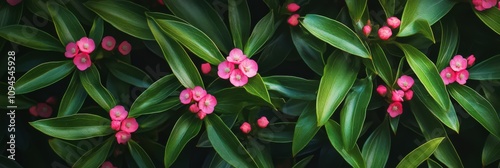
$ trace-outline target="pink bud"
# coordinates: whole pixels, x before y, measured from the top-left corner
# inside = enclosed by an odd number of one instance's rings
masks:
[[[208,74],[211,70],[211,65],[208,63],[205,63],[201,64],[201,69],[203,74]]]
[[[387,89],[386,86],[382,85],[379,85],[376,90],[380,96],[384,97],[387,93]]]
[[[207,114],[201,111],[197,113],[198,118],[201,120],[203,120],[206,116]]]
[[[159,4],[164,5],[164,4],[163,0],[157,0]]]
[[[394,17],[391,17],[387,18],[387,25],[392,28],[395,29],[399,27],[401,22],[398,18],[393,16]]]
[[[362,30],[364,34],[364,35],[368,37],[372,30],[372,27],[369,25],[365,25]]]
[[[265,128],[267,127],[269,123],[268,119],[264,116],[263,116],[257,120],[258,126],[261,128]]]
[[[467,57],[467,61],[468,67],[472,67],[470,66],[474,65],[476,59],[474,55],[469,55],[471,56]],[[499,3],[500,5],[500,2]]]
[[[287,21],[288,21],[288,23],[292,26],[297,26],[299,22],[299,20],[298,20],[300,16],[299,14],[294,14],[290,16]]]
[[[56,105],[57,103],[57,101],[54,96],[49,97],[46,101],[46,103],[47,103],[51,105]]]
[[[189,110],[193,113],[198,113],[200,110],[198,107],[197,103],[193,103],[195,104],[191,104],[189,108]]]
[[[133,133],[134,132],[138,129],[139,125],[137,122],[135,118],[126,118],[128,119],[123,120],[121,124],[121,130],[129,133]]]
[[[109,161],[107,161],[103,163],[100,168],[118,168],[116,167]]]
[[[29,109],[29,113],[33,116],[37,117],[38,116],[37,107],[35,104],[33,107],[32,105]]]
[[[240,129],[243,133],[248,134],[251,130],[251,126],[248,122],[244,122],[240,127]]]
[[[379,38],[383,40],[388,40],[392,35],[392,31],[388,26],[384,26],[382,27],[378,30],[378,32]]]
[[[403,102],[404,92],[403,90],[396,90],[392,91],[392,96],[391,100],[395,102]]]
[[[45,103],[38,103],[37,106],[37,112],[39,116],[39,117],[44,118],[49,118],[51,115],[53,111],[52,107]]]
[[[414,92],[412,90],[409,90],[405,91],[404,97],[406,101],[407,100],[408,101],[412,99],[413,95]]]
[[[116,131],[120,131],[121,123],[122,122],[118,120],[115,120],[111,121],[111,128]]]
[[[402,114],[403,110],[402,103],[400,102],[394,102],[390,104],[387,110],[387,111],[392,118],[394,118]]]
[[[132,48],[130,43],[128,41],[124,41],[119,45],[118,49],[121,54],[124,55],[124,56],[129,54]]]
[[[131,134],[125,131],[120,131],[116,133],[115,136],[118,143],[119,144],[124,144],[131,138]]]
[[[287,5],[287,7],[288,11],[293,13],[294,12],[295,12],[300,9],[300,6],[297,4],[295,3],[291,3]]]

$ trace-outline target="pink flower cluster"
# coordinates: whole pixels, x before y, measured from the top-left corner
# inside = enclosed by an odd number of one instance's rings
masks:
[[[32,116],[44,118],[48,118],[52,115],[53,109],[51,105],[56,105],[57,103],[56,99],[53,97],[49,97],[45,102],[37,103],[36,105],[32,106],[29,108],[29,112]]]
[[[396,29],[399,27],[401,23],[400,19],[394,16],[393,17],[389,17],[386,21],[387,25],[385,25],[380,28],[379,27],[378,34],[379,38],[383,40],[388,40],[392,35],[392,29]],[[368,37],[370,34],[372,30],[372,26],[370,20],[368,20],[367,24],[362,28],[363,34]]]
[[[261,128],[266,128],[268,126],[269,122],[267,118],[268,117],[263,116],[257,120],[257,125]],[[240,127],[240,130],[245,134],[246,134],[250,133],[251,129],[252,129],[250,124],[248,122],[244,122]]]
[[[118,144],[125,144],[131,137],[131,133],[135,132],[138,128],[139,126],[135,118],[127,118],[128,116],[128,112],[123,106],[119,105],[118,105],[111,109],[110,110],[109,114],[112,120],[111,124],[111,128],[117,132],[115,136],[117,140]]]
[[[489,9],[495,6],[496,5],[498,5],[499,10],[500,8],[500,1],[497,2],[497,0],[472,0],[472,4],[473,4],[476,10],[481,11]]]
[[[387,93],[387,87],[383,85],[379,85],[376,90],[378,94],[384,97],[387,96],[387,97],[391,97],[391,103],[388,108],[387,111],[392,118],[394,118],[402,114],[403,110],[402,103],[405,99],[406,100],[408,101],[412,99],[413,95],[413,91],[411,89],[414,83],[414,81],[412,77],[406,75],[402,75],[397,81],[398,86],[402,89],[400,90],[393,90],[390,95],[388,94]]]
[[[203,119],[207,114],[211,114],[214,110],[215,106],[217,105],[217,101],[215,97],[212,95],[207,93],[207,91],[202,88],[203,87],[197,86],[192,89],[188,88],[187,88],[180,93],[179,98],[182,104],[191,104],[189,108],[189,110],[193,113],[197,114],[197,116],[201,119]]]
[[[287,22],[292,26],[297,26],[299,22],[300,15],[293,12],[299,11],[300,7],[298,4],[294,3],[289,3],[287,6],[287,10],[292,13],[293,13],[295,14],[293,14],[288,18]]]
[[[100,168],[117,168],[117,167],[113,165],[110,161],[105,161],[101,166]]]
[[[443,69],[440,73],[441,78],[442,78],[445,85],[452,84],[450,83],[456,82],[462,85],[464,85],[469,77],[469,73],[466,69],[466,68],[471,66],[475,63],[475,59],[474,55],[470,55],[467,59],[463,58],[464,57],[460,55],[456,55],[450,61],[450,66]]]
[[[73,62],[80,71],[84,71],[85,70],[91,66],[91,61],[90,56],[89,54],[93,52],[95,48],[95,44],[93,40],[89,38],[85,37],[83,37],[75,43],[71,42],[66,45],[66,49],[65,56],[68,58],[73,58]]]
[[[257,75],[258,67],[257,63],[252,59],[247,58],[247,56],[243,54],[242,50],[237,48],[233,48],[230,52],[227,60],[223,62],[218,65],[218,76],[223,79],[229,79],[232,84],[237,87],[243,86],[248,83],[248,79]],[[237,69],[234,65],[238,65]]]
[[[111,36],[107,36],[103,38],[101,44],[102,48],[108,51],[112,51],[114,48],[116,44],[116,40]],[[127,41],[122,41],[118,47],[119,52],[124,56],[129,54],[131,50],[131,44]]]

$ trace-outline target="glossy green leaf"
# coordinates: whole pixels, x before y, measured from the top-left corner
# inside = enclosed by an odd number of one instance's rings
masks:
[[[440,21],[441,29],[441,40],[440,44],[438,57],[436,62],[436,66],[438,70],[441,70],[448,66],[449,66],[449,62],[451,59],[454,54],[455,56],[455,52],[458,47],[459,40],[459,36],[458,27],[454,19],[454,18],[449,17],[445,17]]]
[[[14,85],[16,89],[16,94],[22,94],[32,92],[37,90],[48,86],[62,79],[75,69],[72,61],[54,61],[52,62],[47,62],[39,65],[33,68],[18,79]]]
[[[390,125],[391,129],[395,135],[397,132],[397,130],[399,125],[400,117],[395,117],[397,118],[391,118],[390,121]]]
[[[48,142],[53,151],[69,165],[73,165],[86,151],[80,147],[66,141],[60,139],[54,138],[55,139],[50,139]]]
[[[258,167],[267,168],[274,168],[274,164],[271,156],[270,145],[268,144],[266,144],[256,140],[250,140],[248,143],[247,147],[246,145],[247,150],[252,157],[255,161]]]
[[[104,20],[109,23],[117,29],[134,37],[144,40],[153,40],[154,38],[149,29],[148,26],[145,14],[148,10],[148,9],[144,7],[130,1],[124,0],[92,0],[85,3],[85,6],[94,12],[98,15]]]
[[[130,109],[129,116],[135,117],[146,114],[150,114],[160,112],[171,108],[179,103],[178,96],[177,100],[173,99],[165,99],[169,96],[181,86],[176,79],[174,75],[168,75],[161,78],[155,82],[142,93],[137,98],[132,105]],[[161,107],[165,107],[163,109],[157,107]]]
[[[210,161],[208,167],[209,168],[233,168],[230,164],[223,159],[221,158],[219,154],[216,153],[218,152],[213,152],[213,157]],[[210,157],[210,156],[211,155],[207,156]]]
[[[489,165],[498,160],[500,160],[500,150],[497,149],[500,149],[500,138],[496,137],[491,134],[486,138],[486,140],[482,152],[482,162],[483,166],[485,166]]]
[[[313,159],[314,155],[310,155],[312,156],[309,156],[301,160],[295,164],[292,168],[307,168],[308,165],[312,159]]]
[[[73,115],[55,118],[43,119],[32,122],[29,124],[41,132],[50,136],[66,140],[75,140],[86,139],[94,137],[105,136],[116,132],[110,128],[110,120],[96,115],[90,114],[75,114]]]
[[[394,15],[395,5],[396,4],[395,0],[379,0],[379,2],[381,5],[384,11],[387,18],[388,18]]]
[[[149,131],[158,129],[160,126],[164,126],[165,123],[166,125],[166,121],[170,119],[172,117],[176,115],[175,113],[168,111],[167,112],[150,114],[146,115],[140,115],[142,116],[136,118],[139,125],[139,130],[138,128],[137,133],[143,132],[147,132]],[[161,161],[163,161],[163,157],[162,156]],[[164,153],[164,150],[161,152]],[[167,110],[162,110],[165,111]]]
[[[490,103],[481,95],[471,88],[465,85],[452,84],[448,86],[449,91],[452,96],[467,112],[469,114],[484,127],[484,128],[497,137],[500,137],[500,120],[496,111]]]
[[[323,59],[323,54],[326,48],[326,43],[325,43],[309,33],[302,29],[291,29],[291,36],[296,49],[304,62],[308,65],[308,67],[312,70],[317,74],[322,75],[325,64],[325,62]]]
[[[385,167],[389,157],[391,146],[391,140],[389,124],[387,117],[382,124],[376,128],[364,143],[362,151],[362,155],[368,168],[369,166],[374,168],[381,167]]]
[[[318,127],[317,124],[316,116],[315,111],[315,104],[314,102],[310,102],[305,106],[307,107],[303,108],[301,114],[296,123],[294,132],[293,136],[292,147],[292,152],[293,156],[296,156],[313,138],[319,130],[322,127]]]
[[[86,152],[72,167],[77,168],[78,168],[99,167],[106,159],[113,145],[114,140],[117,139],[113,136],[110,136],[106,141]]]
[[[204,86],[202,79],[198,70],[189,56],[179,43],[168,37],[163,33],[160,28],[153,20],[148,18],[148,24],[157,42],[161,48],[163,54],[174,74],[182,85],[187,88],[193,88],[196,86]]]
[[[371,58],[368,50],[361,40],[359,36],[353,31],[341,22],[322,16],[314,14],[307,14],[301,23],[311,34],[331,45],[339,49],[351,54],[365,58]]]
[[[367,7],[367,0],[347,0],[346,3],[350,15],[354,23],[359,22],[362,17],[364,12]],[[367,22],[365,21],[360,21],[363,22]]]
[[[105,111],[109,111],[112,108],[117,104],[115,99],[107,89],[102,85],[101,81],[100,74],[97,68],[93,63],[92,66],[87,69],[84,71],[80,71],[79,73],[81,82],[84,88],[87,92],[89,96],[101,106]]]
[[[146,151],[154,163],[155,163],[156,167],[160,167],[163,165],[163,161],[165,148],[164,146],[150,139],[141,139],[140,144],[141,142],[141,147]]]
[[[65,52],[65,46],[61,45],[61,43],[54,37],[46,32],[34,27],[22,25],[11,25],[5,26],[0,28],[0,37],[17,44],[28,47],[33,49],[45,51],[50,51]]]
[[[293,142],[294,134],[294,129],[296,126],[296,124],[291,122],[279,122],[277,123],[271,123],[267,126],[270,128],[276,128],[274,129],[266,129],[258,132],[257,134],[259,139],[265,142],[276,143],[291,143]]]
[[[477,11],[476,9],[472,9],[478,18],[483,21],[484,25],[485,24],[491,29],[495,32],[500,35],[500,12],[499,10],[495,10],[495,6],[494,5],[493,9],[490,9],[482,11]]]
[[[227,53],[232,49],[231,38],[230,34],[222,18],[217,12],[222,12],[227,10],[227,6],[224,5],[220,11],[217,11],[212,8],[212,4],[216,4],[216,1],[211,4],[206,1],[201,2],[197,0],[184,0],[180,1],[163,1],[168,8],[174,15],[179,17],[185,20],[189,23],[203,32],[210,37],[217,46],[222,52]]]
[[[240,48],[240,49],[244,47],[244,42],[246,42],[247,41],[250,34],[251,21],[251,17],[250,12],[248,5],[247,0],[242,0],[238,1],[234,0],[229,0],[228,3],[228,10],[229,24],[233,40],[233,43],[236,48]]]
[[[469,79],[476,80],[493,80],[500,79],[500,66],[498,66],[498,62],[500,62],[500,55],[495,55],[486,60],[483,61],[477,64],[472,66],[468,71],[469,71]]]
[[[145,151],[138,143],[133,140],[130,140],[126,143],[128,144],[128,148],[136,164],[141,168],[154,168],[155,166],[152,161],[148,154]]]
[[[218,91],[213,93],[213,94],[217,99],[217,104],[215,107],[215,111],[219,113],[227,113],[236,114],[240,112],[246,107],[251,105],[254,106],[254,105],[259,106],[269,106],[269,103],[265,101],[261,98],[254,95],[248,93],[245,89],[236,87],[232,87],[234,88],[230,88],[222,89]]]
[[[60,104],[57,116],[60,117],[75,114],[79,111],[85,101],[87,94],[86,90],[83,87],[79,77],[78,73],[73,73],[73,75],[69,84],[60,102]]]
[[[19,164],[19,163],[12,159],[2,155],[0,155],[0,165],[1,167],[12,168],[22,168],[24,167]]]
[[[366,167],[365,163],[358,146],[356,144],[355,147],[351,149],[347,149],[344,147],[344,143],[342,142],[342,138],[340,125],[336,122],[332,120],[328,120],[328,121],[325,125],[326,131],[331,144],[342,157],[353,167],[362,168]]]
[[[417,167],[428,158],[432,155],[437,148],[444,139],[444,137],[439,137],[441,138],[436,138],[428,141],[415,149],[408,154],[401,160],[397,166],[397,168],[416,167]]]
[[[406,5],[403,12],[401,20],[401,24],[399,32],[397,36],[402,37],[409,36],[414,34],[421,30],[420,26],[418,25],[417,20],[421,20],[426,21],[428,25],[432,25],[441,19],[445,15],[449,12],[456,2],[448,0],[422,0],[418,1],[407,1]]]
[[[428,160],[427,158],[427,163],[429,164],[427,164],[429,168],[442,168],[442,166],[437,162],[429,158]]]
[[[247,57],[250,58],[261,49],[264,45],[273,35],[275,31],[274,15],[274,11],[271,11],[260,20],[255,26],[243,50]]]
[[[111,94],[112,96],[116,98],[117,104],[121,104],[130,103],[131,94],[131,90],[130,90],[132,86],[131,85],[120,80],[113,75],[109,74],[108,76],[107,74],[105,86]],[[136,95],[133,96],[136,97]]]
[[[80,23],[73,13],[67,9],[67,8],[56,3],[51,1],[47,1],[47,7],[55,27],[56,31],[63,46],[64,46],[71,42],[76,42],[81,38],[86,36],[85,31]]]
[[[78,18],[80,22],[84,25],[92,25],[95,18],[99,18],[101,17],[96,17],[97,15],[89,9],[84,6],[84,3],[87,1],[70,1],[64,2],[66,1],[59,1],[62,3],[71,11],[75,14],[76,18]]]
[[[10,6],[10,5],[6,7],[0,8],[0,27],[19,23],[23,13],[23,8],[24,6],[22,2],[21,4],[14,6]],[[1,44],[0,46],[1,48]]]
[[[182,151],[188,142],[196,136],[199,132],[201,128],[202,121],[194,115],[190,113],[186,113],[180,117],[173,128],[169,138],[166,144],[164,160],[165,167],[170,167],[174,162]]]
[[[386,55],[381,47],[377,44],[374,44],[370,46],[370,48],[372,52],[372,59],[375,69],[377,72],[378,76],[388,85],[392,84],[395,79],[392,68],[390,64]]]
[[[416,82],[413,86],[412,89],[417,98],[421,101],[424,106],[438,119],[444,124],[451,129],[458,133],[460,128],[460,124],[455,109],[450,100],[450,106],[449,110],[445,110],[441,109],[439,105],[434,101],[428,97],[431,97],[424,88],[420,82]]]
[[[292,76],[269,76],[267,77],[263,77],[264,82],[268,90],[272,90],[277,92],[289,98],[304,100],[315,100],[317,95],[316,93],[319,86],[319,81],[315,80],[310,80],[298,77]]]
[[[147,73],[136,67],[123,61],[118,60],[116,61],[109,61],[106,65],[108,68],[109,72],[119,79],[125,82],[138,87],[143,88],[148,88],[153,82],[152,80]]]
[[[207,115],[204,120],[206,125],[206,129],[208,134],[208,137],[214,148],[221,157],[233,166],[238,167],[257,167],[256,163],[252,157],[233,133],[222,121],[217,115]]]
[[[356,60],[350,59],[348,54],[337,51],[330,55],[326,64],[322,78],[321,78],[317,97],[316,108],[318,126],[324,125],[333,114],[340,104],[343,101],[350,89],[353,85],[357,76],[359,65]]]
[[[363,79],[357,81],[352,87],[350,92],[345,99],[344,105],[340,113],[340,119],[341,133],[343,140],[344,148],[351,149],[355,147],[357,140],[361,134],[365,120],[366,116],[367,108],[371,98],[373,90],[373,82],[369,79]]]
[[[269,72],[269,71],[274,69],[283,63],[287,57],[291,54],[294,49],[293,47],[289,47],[293,45],[290,35],[290,33],[286,31],[277,31],[274,39],[271,40],[267,45],[263,46],[263,49],[257,61],[257,63],[259,66],[258,72],[262,73]]]
[[[450,104],[448,92],[446,92],[444,83],[440,76],[438,71],[434,64],[430,61],[428,57],[411,45],[403,44],[398,45],[405,54],[405,57],[407,61],[411,68],[423,85],[427,91],[440,107],[446,111],[450,108]]]
[[[296,99],[288,99],[285,104],[282,108],[281,111],[285,114],[296,117],[299,117],[304,111],[304,110],[308,105],[311,101],[308,101]]]
[[[104,30],[104,26],[103,19],[100,17],[96,17],[93,22],[93,24],[89,33],[89,38],[93,39],[96,45],[97,43],[98,47],[101,43],[103,36]]]
[[[269,103],[270,106],[274,106],[273,105],[270,98],[269,93],[260,74],[257,73],[257,75],[249,79],[247,84],[243,86],[247,92],[251,94],[259,97],[265,101]]]

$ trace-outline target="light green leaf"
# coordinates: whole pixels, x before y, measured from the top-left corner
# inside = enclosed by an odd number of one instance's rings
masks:
[[[476,9],[472,9],[476,15],[481,20],[491,29],[495,32],[500,35],[500,10],[494,8],[482,11],[477,11]],[[472,8],[472,5],[471,6]]]
[[[389,124],[387,117],[386,117],[380,126],[377,127],[368,138],[363,145],[362,154],[363,157],[367,166],[367,167],[371,167],[375,168],[380,167],[385,167],[386,164],[389,157],[391,145],[391,140]]]
[[[89,96],[101,106],[105,111],[109,111],[112,108],[117,104],[115,99],[107,89],[102,85],[99,72],[97,68],[93,63],[92,66],[87,69],[84,71],[80,71],[79,73],[81,82],[84,88],[87,92]]]
[[[482,152],[482,162],[483,166],[485,166],[489,165],[494,162],[500,159],[500,150],[497,149],[500,149],[500,138],[496,137],[491,134],[486,138],[486,140]]]
[[[399,32],[397,36],[402,37],[409,36],[415,34],[420,30],[418,24],[416,24],[416,20],[422,20],[427,21],[428,25],[432,25],[438,21],[451,10],[451,8],[455,5],[456,1],[444,0],[422,0],[418,1],[407,1],[403,12],[401,20],[401,24]]]
[[[79,111],[85,101],[87,94],[86,90],[83,87],[79,77],[78,73],[73,73],[73,75],[69,84],[61,100],[57,116],[60,117],[75,114]]]
[[[72,61],[55,61],[43,63],[33,68],[27,72],[16,81],[15,86],[16,90],[16,94],[22,94],[32,92],[37,90],[48,86],[55,83],[60,80],[64,78],[68,75],[75,69]]]
[[[325,43],[314,36],[310,34],[310,33],[303,29],[297,29],[293,28],[291,31],[291,36],[296,49],[304,62],[308,65],[309,68],[319,75],[322,75],[325,64],[325,62],[323,59],[323,54],[326,49],[326,43]]]
[[[201,128],[202,121],[194,115],[190,113],[186,113],[180,117],[173,128],[169,138],[166,144],[164,160],[165,167],[170,167],[174,162],[182,151],[188,142],[198,134]]]
[[[251,58],[254,54],[258,52],[263,45],[272,37],[275,31],[274,15],[273,11],[270,11],[267,15],[262,18],[255,26],[244,48],[244,52],[248,58]]]
[[[115,61],[109,61],[106,65],[109,71],[112,74],[119,79],[134,86],[136,86],[142,88],[148,88],[153,82],[152,80],[147,73],[136,67],[123,61],[117,60]]]
[[[416,167],[417,167],[428,158],[432,155],[437,148],[444,139],[444,137],[439,137],[441,138],[436,138],[428,141],[415,149],[404,157],[397,166],[397,168]]]
[[[315,100],[317,95],[317,90],[319,86],[319,81],[315,80],[311,80],[305,79],[299,77],[291,76],[269,76],[267,77],[263,77],[264,82],[268,90],[272,90],[277,92],[289,98],[304,100]]]
[[[367,7],[367,0],[348,0],[346,1],[345,1],[351,17],[354,23],[359,22],[367,22],[359,20],[362,18],[364,12]]]
[[[395,81],[393,71],[391,66],[386,55],[383,50],[380,46],[379,44],[374,44],[370,46],[370,48],[372,52],[372,59],[375,69],[377,72],[378,76],[388,85],[392,84]]]
[[[435,40],[434,35],[432,29],[429,24],[426,20],[415,20],[413,24],[413,28],[416,29],[415,31],[420,33],[421,34],[426,38],[435,43]],[[408,27],[407,30],[409,29]]]
[[[498,62],[500,62],[500,55],[495,55],[486,60],[483,61],[473,66],[468,70],[469,72],[469,79],[476,80],[495,80],[500,79],[500,66],[498,66]]]
[[[5,26],[0,28],[0,37],[17,44],[38,50],[47,51],[65,52],[65,46],[61,45],[61,43],[54,37],[46,32],[34,27],[22,25],[11,25]],[[61,53],[61,58],[63,55]]]
[[[260,74],[257,73],[257,75],[249,79],[247,84],[243,86],[247,92],[251,94],[259,97],[265,101],[269,103],[270,106],[274,108],[270,98],[269,93]]]
[[[128,146],[128,148],[131,154],[133,159],[134,159],[136,164],[141,168],[155,168],[155,166],[152,161],[148,154],[145,151],[138,143],[131,139],[127,142]]]
[[[440,21],[441,29],[441,40],[440,44],[438,57],[436,62],[436,66],[439,71],[440,71],[449,65],[449,61],[450,61],[455,52],[458,47],[459,39],[459,35],[458,28],[456,24],[455,19],[451,17],[445,17]]]
[[[177,96],[176,99],[167,99],[168,95],[169,96],[181,86],[175,79],[174,75],[168,75],[161,78],[155,82],[143,92],[137,98],[132,105],[130,109],[129,116],[133,117],[137,117],[141,115],[161,112],[167,110],[171,108],[180,102]],[[162,107],[158,105],[161,105],[165,108],[152,108],[155,107]]]
[[[313,102],[309,102],[302,110],[301,114],[297,121],[293,135],[292,148],[292,152],[293,156],[296,156],[313,138],[319,130],[322,127],[318,127],[315,112],[315,103]]]
[[[54,23],[55,28],[61,42],[63,46],[64,46],[71,42],[76,42],[81,38],[86,36],[85,31],[78,20],[73,13],[64,7],[52,1],[47,1],[47,7]]]
[[[94,137],[105,136],[116,132],[110,128],[110,120],[96,115],[90,114],[75,114],[73,115],[55,118],[43,119],[28,123],[33,127],[41,132],[50,136],[66,140],[75,140],[86,139]]]
[[[106,141],[86,152],[73,166],[75,168],[79,168],[98,167],[102,165],[102,164],[106,159],[108,155],[108,154],[112,148],[115,137],[114,136],[110,136]]]
[[[326,131],[329,139],[331,143],[338,153],[353,167],[362,168],[366,167],[365,163],[358,146],[356,144],[354,148],[350,149],[346,149],[343,144],[340,125],[336,122],[332,120],[328,120],[328,121],[325,125]]]
[[[228,13],[230,28],[233,40],[233,43],[236,48],[243,48],[245,42],[247,41],[250,34],[251,21],[251,17],[249,8],[247,2],[247,0],[235,1],[237,0],[229,0],[228,3]]]

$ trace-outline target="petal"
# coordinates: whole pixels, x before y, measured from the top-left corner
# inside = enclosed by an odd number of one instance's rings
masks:
[[[254,60],[250,59],[245,59],[247,60],[242,61],[240,65],[238,67],[246,76],[250,78],[255,76],[257,73],[258,69],[258,65]]]
[[[248,77],[242,73],[243,72],[239,69],[234,69],[230,76],[230,81],[234,86],[239,87],[244,86],[248,81]]]

